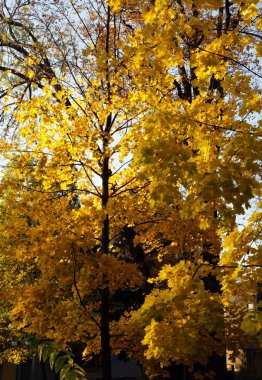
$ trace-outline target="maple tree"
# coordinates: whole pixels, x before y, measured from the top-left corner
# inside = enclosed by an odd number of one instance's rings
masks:
[[[141,2],[136,0],[86,1],[17,2],[11,7],[4,1],[0,12],[2,61],[1,67],[3,135],[1,147],[6,166],[1,182],[2,248],[3,264],[11,256],[17,271],[7,271],[11,281],[3,288],[3,297],[12,304],[13,328],[53,340],[63,348],[72,342],[82,342],[86,347],[83,354],[88,358],[101,352],[104,380],[111,379],[111,354],[123,350],[140,361],[150,376],[170,372],[173,363],[186,365],[197,376],[214,374],[217,380],[225,375],[225,347],[236,352],[250,335],[261,335],[261,316],[258,308],[251,316],[245,305],[261,280],[261,252],[258,245],[261,215],[255,210],[243,229],[238,227],[236,219],[260,194],[258,161],[260,149],[258,113],[261,107],[258,87],[260,76],[257,58],[261,51],[261,22],[258,1],[162,1]],[[140,296],[132,298],[132,290]],[[235,299],[240,288],[241,298]]]

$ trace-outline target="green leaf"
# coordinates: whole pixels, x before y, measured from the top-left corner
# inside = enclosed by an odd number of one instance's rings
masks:
[[[61,356],[56,359],[55,364],[55,373],[58,373],[60,371],[64,364],[67,359],[69,358],[68,355],[63,355],[65,356]]]
[[[58,356],[58,352],[55,352],[55,351],[51,353],[49,360],[49,362],[51,370],[53,370],[54,365],[56,357]]]
[[[70,370],[71,366],[69,364],[65,364],[61,370],[60,374],[60,378],[58,379],[63,380],[67,377],[66,376]]]
[[[34,338],[30,338],[29,343],[30,341],[30,351],[33,352],[37,349],[39,342],[38,340]]]
[[[42,356],[44,347],[43,344],[40,344],[38,347],[38,356],[40,362],[42,360]]]
[[[48,345],[46,345],[45,347],[44,345],[42,359],[44,363],[50,355],[52,351],[52,347]]]
[[[77,374],[75,370],[73,370],[69,372],[66,376],[65,380],[77,380]]]
[[[75,371],[78,376],[78,378],[83,379],[87,380],[86,379],[86,373],[84,371],[76,370]]]
[[[84,373],[85,373],[84,369],[79,365],[76,363],[74,363],[74,368],[78,370],[83,372]]]

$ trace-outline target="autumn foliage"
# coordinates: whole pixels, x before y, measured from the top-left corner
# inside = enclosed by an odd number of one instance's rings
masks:
[[[261,313],[259,309],[248,310],[247,306],[256,294],[258,283],[262,281],[262,261],[259,239],[261,231],[259,160],[261,145],[259,112],[261,108],[259,89],[261,78],[258,59],[261,54],[261,8],[257,0],[214,0],[202,1],[74,0],[17,2],[11,6],[3,0],[0,12],[1,80],[1,147],[2,163],[0,208],[1,212],[0,266],[2,282],[1,323],[13,338],[33,336],[52,341],[64,350],[79,342],[87,363],[95,355],[102,355],[103,380],[111,380],[110,356],[122,352],[138,360],[150,377],[170,374],[180,363],[197,377],[223,379],[226,348],[236,354],[252,336],[261,343]],[[240,224],[240,215],[244,216],[244,224]]]

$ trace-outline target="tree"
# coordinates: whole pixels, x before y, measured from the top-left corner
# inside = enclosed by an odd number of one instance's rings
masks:
[[[110,378],[111,352],[109,330],[109,296],[119,288],[132,287],[142,280],[135,263],[128,263],[109,243],[139,212],[136,204],[129,206],[127,194],[143,189],[129,170],[125,170],[125,163],[114,169],[114,155],[126,150],[130,144],[124,133],[142,110],[130,97],[131,89],[128,74],[119,52],[120,37],[126,36],[126,28],[105,2],[86,2],[89,12],[88,26],[82,18],[83,9],[81,2],[67,5],[60,3],[45,7],[43,3],[31,5],[17,2],[12,10],[3,2],[2,21],[3,35],[1,43],[6,59],[10,59],[10,65],[1,66],[5,88],[2,95],[4,99],[14,96],[16,101],[11,102],[11,117],[6,123],[6,133],[12,133],[10,124],[15,123],[19,131],[10,144],[14,156],[7,180],[3,178],[3,192],[10,200],[6,207],[12,210],[4,227],[11,230],[4,243],[8,248],[12,247],[18,258],[23,261],[33,260],[36,268],[36,275],[31,282],[17,288],[14,312],[18,321],[16,326],[61,342],[81,340],[90,345],[89,352],[100,350],[100,336],[104,379]],[[64,26],[64,30],[54,22],[54,10],[58,10]],[[121,217],[115,218],[114,213],[125,208],[131,209]],[[16,179],[16,192],[10,179],[12,170]],[[18,95],[9,90],[21,89]],[[9,114],[4,104],[4,117]],[[71,20],[69,14],[72,10],[74,14]],[[70,318],[72,330],[67,325]],[[54,269],[47,272],[47,267]],[[67,32],[68,25],[72,29]],[[38,37],[38,29],[42,34]],[[83,194],[79,201],[79,194]]]
[[[62,346],[78,340],[86,345],[85,355],[102,352],[103,379],[111,379],[110,359],[112,351],[126,350],[131,356],[137,357],[152,376],[168,368],[172,363],[185,364],[191,369],[202,373],[215,371],[218,379],[225,374],[225,348],[231,345],[235,350],[242,339],[239,335],[245,312],[238,312],[238,306],[231,300],[240,282],[249,292],[261,277],[259,249],[254,243],[259,233],[259,216],[255,212],[250,223],[243,231],[237,229],[236,219],[259,193],[258,164],[260,145],[258,125],[252,118],[259,110],[261,104],[255,79],[259,76],[254,51],[259,49],[257,28],[261,28],[256,2],[205,1],[198,4],[191,1],[154,1],[142,4],[138,1],[98,1],[55,1],[47,5],[43,2],[16,2],[12,8],[3,1],[1,13],[2,86],[4,138],[1,146],[8,164],[2,182],[3,211],[2,245],[5,256],[14,251],[16,259],[28,269],[33,267],[33,274],[25,280],[18,279],[4,290],[14,304],[13,317],[16,328],[54,340]],[[134,287],[146,298],[120,306],[117,300],[114,311],[113,300]],[[205,342],[204,348],[199,354],[199,346]],[[151,287],[144,283],[151,278]],[[163,333],[171,338],[163,340]],[[249,296],[244,291],[243,300]],[[220,260],[223,245],[224,253]]]
[[[167,2],[156,2],[144,10],[144,27],[137,34],[132,45],[125,48],[135,54],[130,66],[139,66],[140,75],[136,74],[136,81],[143,84],[143,96],[151,110],[145,118],[142,125],[144,141],[137,145],[135,165],[139,165],[140,177],[151,179],[149,188],[155,209],[165,210],[166,222],[154,227],[153,235],[174,242],[161,251],[161,256],[169,255],[186,260],[172,267],[164,266],[156,280],[158,285],[153,293],[147,297],[143,306],[131,316],[131,325],[139,323],[146,332],[143,340],[148,358],[155,358],[165,365],[171,361],[181,362],[192,361],[189,356],[194,353],[194,344],[189,339],[194,315],[201,325],[195,337],[197,341],[195,353],[199,351],[200,341],[210,340],[203,345],[207,350],[199,360],[212,371],[216,371],[217,378],[224,378],[225,374],[219,372],[219,368],[223,369],[223,347],[233,345],[236,349],[238,337],[233,337],[233,325],[240,327],[242,317],[239,304],[232,300],[242,276],[242,285],[254,293],[261,276],[259,249],[254,243],[261,231],[261,217],[256,211],[250,224],[242,233],[236,228],[236,215],[243,213],[252,198],[259,194],[258,176],[259,122],[249,117],[261,108],[257,79],[261,78],[255,56],[255,48],[259,56],[261,34],[255,28],[261,28],[257,8],[254,3],[222,2]],[[211,317],[211,325],[206,321],[210,319],[205,309],[208,303],[208,310],[216,309],[217,319]],[[197,295],[197,302],[203,302],[196,315],[192,293]],[[163,344],[163,333],[175,337]],[[193,280],[203,279],[196,292]],[[219,262],[222,248],[224,244],[224,258]],[[207,364],[208,351],[214,353]],[[134,139],[141,132],[134,128]],[[170,276],[167,287],[160,292],[162,288]],[[180,345],[176,346],[180,332],[181,338]],[[176,321],[179,331],[172,329]],[[148,230],[148,236],[152,241],[152,232]],[[190,313],[189,300],[194,314]],[[157,319],[152,318],[157,310]],[[184,332],[188,322],[188,333]],[[139,54],[133,51],[145,52]]]

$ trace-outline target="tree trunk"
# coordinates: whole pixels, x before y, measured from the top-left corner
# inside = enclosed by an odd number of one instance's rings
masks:
[[[100,308],[101,316],[101,344],[102,366],[102,380],[111,380],[111,345],[110,347],[109,309],[110,308],[109,299],[110,295],[109,288],[106,283],[104,288],[100,290],[100,296],[101,304]],[[106,208],[108,202],[109,196],[109,180],[110,176],[109,167],[109,159],[106,155],[103,159],[102,178],[102,207]],[[107,213],[106,215],[103,224],[101,240],[102,255],[109,255],[109,242],[110,228],[109,217]],[[105,128],[106,132],[109,132],[111,125],[112,117],[111,113],[107,118],[106,126]],[[106,136],[103,141],[103,151],[105,155],[108,145],[108,141]]]
[[[110,294],[108,285],[106,287],[100,290],[101,304],[100,308],[101,316],[101,344],[102,366],[102,380],[111,380],[111,353],[110,340],[109,317],[109,298]],[[102,255],[109,255],[109,219],[108,215],[106,215],[103,226],[101,239],[102,243]],[[108,159],[105,159],[104,166],[103,187],[103,196],[102,203],[104,207],[106,207],[108,199]]]

